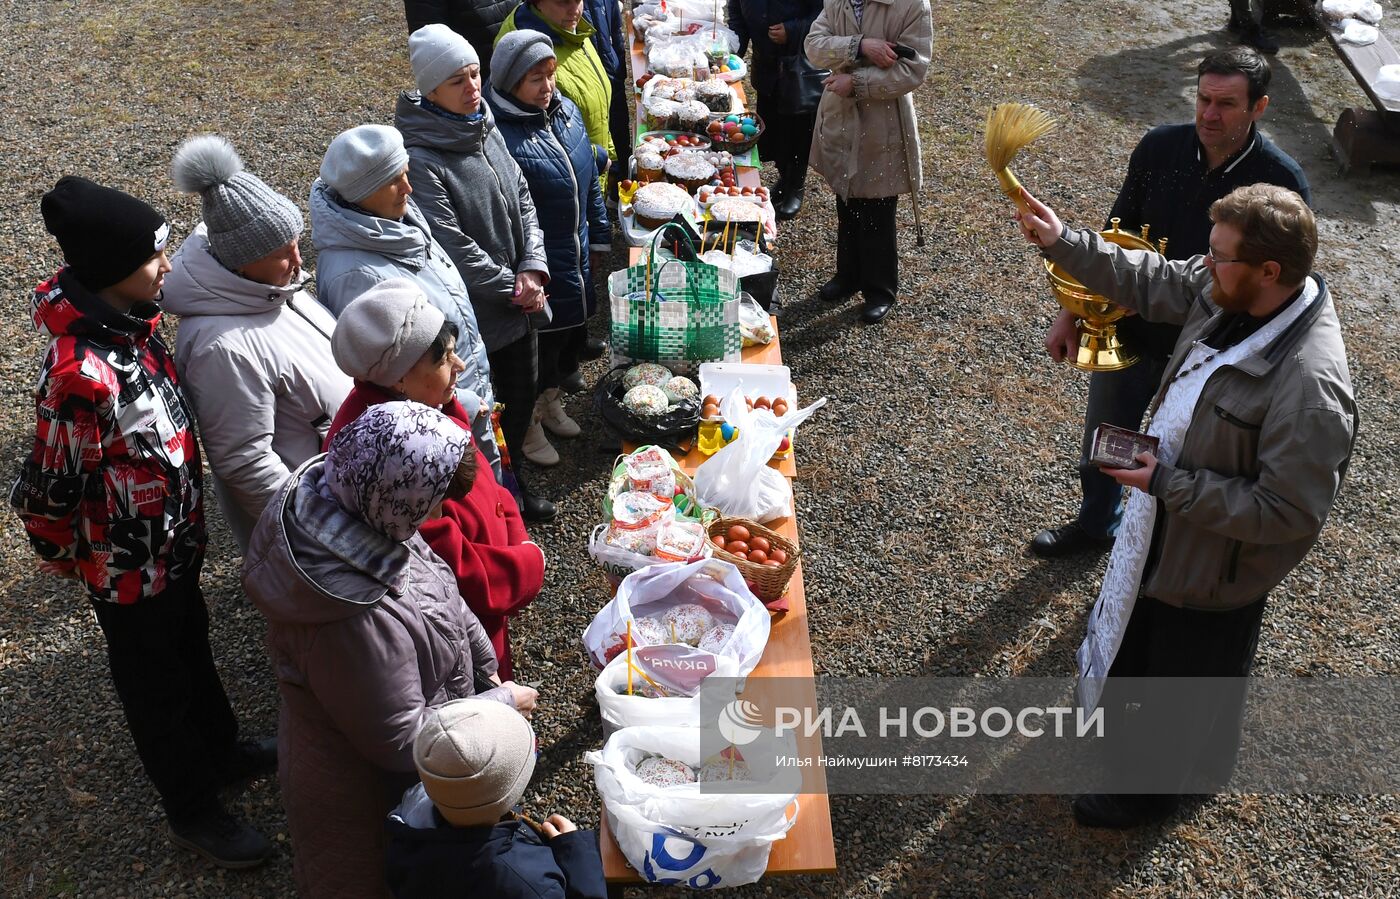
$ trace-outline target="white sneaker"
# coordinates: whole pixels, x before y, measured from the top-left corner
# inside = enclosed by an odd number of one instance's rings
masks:
[[[550,443],[537,417],[531,424],[527,431],[521,448],[526,459],[539,465],[547,467],[560,463],[560,455]]]
[[[562,403],[562,392],[558,387],[544,390],[537,401],[536,410],[542,424],[554,435],[569,438],[578,436],[581,432],[581,426],[567,414]]]

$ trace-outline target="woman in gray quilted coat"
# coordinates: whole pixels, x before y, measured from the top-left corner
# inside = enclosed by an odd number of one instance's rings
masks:
[[[535,706],[535,690],[499,680],[490,640],[459,594],[453,573],[415,533],[467,480],[458,474],[464,459],[476,466],[469,433],[437,411],[416,403],[398,402],[373,407],[335,437],[327,454],[310,459],[292,474],[263,512],[244,560],[244,590],[269,621],[267,640],[279,684],[279,778],[292,841],[294,875],[301,897],[385,897],[383,820],[405,788],[416,780],[411,747],[426,711],[447,701],[475,695],[509,704],[528,716]]]

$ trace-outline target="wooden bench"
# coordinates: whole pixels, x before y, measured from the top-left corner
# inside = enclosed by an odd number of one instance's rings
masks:
[[[1335,32],[1324,23],[1319,23],[1337,53],[1374,106],[1374,110],[1354,107],[1343,110],[1333,131],[1333,148],[1342,173],[1357,171],[1364,174],[1375,164],[1400,165],[1400,100],[1386,99],[1375,90],[1381,66],[1400,64],[1400,56],[1384,31],[1388,20],[1383,17],[1378,40],[1369,46],[1355,46],[1341,42]],[[1394,13],[1387,3],[1387,16]]]

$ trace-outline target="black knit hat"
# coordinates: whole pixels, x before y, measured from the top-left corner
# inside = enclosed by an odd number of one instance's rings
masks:
[[[56,238],[73,273],[84,286],[93,291],[99,291],[123,280],[166,246],[170,229],[164,217],[148,204],[125,193],[78,176],[64,176],[41,200],[41,211],[47,230]]]

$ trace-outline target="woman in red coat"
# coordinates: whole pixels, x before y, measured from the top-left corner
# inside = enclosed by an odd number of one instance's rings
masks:
[[[406,399],[437,408],[471,434],[469,416],[454,395],[456,379],[463,367],[455,352],[456,330],[410,280],[399,278],[382,282],[349,304],[339,316],[332,338],[332,351],[339,366],[356,381],[331,425],[326,442],[371,406]],[[441,516],[427,520],[418,531],[427,543],[454,571],[461,594],[483,625],[496,651],[501,680],[513,679],[507,619],[532,601],[542,588],[545,562],[542,550],[531,541],[512,495],[497,483],[490,465],[479,449],[475,449],[476,477],[465,499],[444,501]]]

